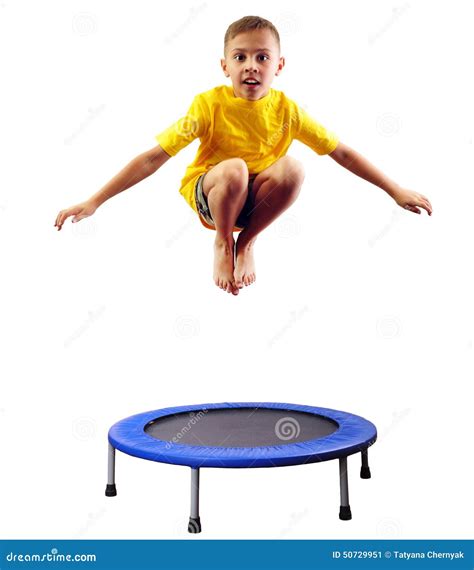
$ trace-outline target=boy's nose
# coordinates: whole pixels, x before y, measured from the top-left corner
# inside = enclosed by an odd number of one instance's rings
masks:
[[[257,66],[256,62],[249,60],[245,68],[247,72],[248,71],[257,71]]]

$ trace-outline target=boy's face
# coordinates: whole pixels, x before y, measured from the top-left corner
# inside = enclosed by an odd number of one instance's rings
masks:
[[[235,96],[249,100],[257,100],[267,95],[274,78],[280,73],[285,63],[284,58],[280,56],[278,42],[269,29],[258,29],[239,34],[228,42],[225,59],[221,59],[221,65],[225,75],[231,79]],[[259,82],[251,84],[250,78]]]

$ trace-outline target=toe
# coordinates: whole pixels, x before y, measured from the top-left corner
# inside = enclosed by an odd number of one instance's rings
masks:
[[[239,276],[234,275],[234,282],[236,287],[238,288],[242,288],[243,286],[242,278],[239,274]]]

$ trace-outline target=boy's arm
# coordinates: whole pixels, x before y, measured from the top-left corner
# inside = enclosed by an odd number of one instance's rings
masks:
[[[97,208],[108,199],[138,183],[158,170],[170,157],[158,144],[157,146],[137,156],[114,177],[100,190],[89,199]]]
[[[421,213],[420,207],[426,210],[430,216],[432,212],[432,207],[427,197],[416,192],[401,187],[386,176],[365,158],[353,149],[343,143],[339,142],[335,150],[328,155],[336,161],[336,162],[353,173],[379,187],[389,194],[400,206],[417,214]]]
[[[84,202],[75,205],[67,209],[60,211],[56,218],[55,225],[59,231],[68,217],[74,216],[72,222],[77,222],[93,214],[100,205],[110,198],[136,184],[158,170],[170,157],[158,144],[157,146],[137,156],[114,177],[100,190]]]

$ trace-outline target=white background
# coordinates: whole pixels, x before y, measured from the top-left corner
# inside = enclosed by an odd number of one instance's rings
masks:
[[[1,241],[0,525],[2,538],[188,538],[189,469],[117,455],[117,498],[105,498],[107,431],[113,423],[132,414],[168,406],[225,401],[280,401],[334,408],[362,415],[376,424],[380,437],[370,452],[372,480],[359,479],[360,456],[349,457],[352,522],[339,521],[338,462],[277,469],[201,470],[201,538],[467,538],[471,536],[473,320],[472,290],[473,198],[472,32],[468,2],[339,1],[329,2],[152,2],[19,2],[0,0],[0,47],[2,52],[0,221]],[[154,136],[185,113],[194,95],[227,81],[219,66],[225,29],[233,21],[249,13],[269,18],[279,28],[287,67],[274,84],[401,185],[428,195],[434,209],[432,217],[403,211],[385,193],[295,141],[289,152],[305,164],[306,180],[298,202],[258,238],[256,249],[258,281],[236,298],[219,290],[212,282],[213,233],[203,228],[178,191],[180,181],[198,146],[197,140],[150,178],[104,204],[93,217],[57,232],[53,225],[58,211],[91,196],[135,156],[155,145]]]

